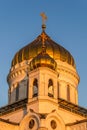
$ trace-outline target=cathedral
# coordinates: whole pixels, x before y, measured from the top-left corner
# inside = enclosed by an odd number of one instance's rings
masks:
[[[53,40],[51,38],[46,32],[46,23],[45,25],[46,16],[43,14],[41,14],[42,18],[42,29],[41,34],[30,43],[28,44],[24,47],[19,50],[14,56],[12,60],[11,65],[8,76],[7,77],[7,81],[9,86],[8,93],[8,105],[5,106],[0,108],[0,130],[87,130],[87,109],[84,108],[78,105],[78,86],[80,79],[78,73],[76,69],[75,61],[73,57],[70,52],[60,45]]]

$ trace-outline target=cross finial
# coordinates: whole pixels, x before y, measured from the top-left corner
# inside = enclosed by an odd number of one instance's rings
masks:
[[[42,52],[43,54],[47,52],[46,51],[45,40],[47,40],[47,37],[45,33],[43,31],[41,35],[42,45]]]
[[[43,48],[45,45],[44,46],[45,43],[45,39],[46,41],[47,37],[44,33],[44,31],[41,35],[42,42]]]
[[[46,27],[45,23],[47,19],[47,17],[44,12],[39,15],[42,17],[42,26],[43,32]]]

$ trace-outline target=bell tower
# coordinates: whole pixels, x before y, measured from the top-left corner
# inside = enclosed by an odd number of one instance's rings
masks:
[[[49,37],[48,38],[45,32],[45,28],[43,31],[43,25],[42,27],[42,32],[40,36],[39,37],[39,42],[41,42],[42,49],[40,53],[30,61],[30,65],[29,78],[29,90],[28,101],[30,104],[30,109],[34,108],[33,109],[37,112],[42,113],[48,113],[48,112],[53,110],[51,102],[57,103],[58,95],[57,79],[58,73],[56,71],[57,64],[55,60],[51,57],[49,55],[46,51],[46,41]],[[48,108],[50,109],[47,109]]]

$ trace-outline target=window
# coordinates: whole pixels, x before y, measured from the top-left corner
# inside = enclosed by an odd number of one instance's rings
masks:
[[[67,89],[67,100],[70,101],[70,86],[68,84]]]
[[[53,83],[52,79],[49,79],[48,86],[48,95],[49,97],[53,97],[54,92],[53,87]]]
[[[19,83],[16,88],[16,102],[19,98]]]
[[[57,124],[55,120],[52,120],[50,123],[52,129],[56,129],[57,128]]]
[[[34,118],[33,120],[32,118],[29,122],[29,128],[32,129],[33,129],[33,128],[35,124]]]
[[[57,95],[58,93],[58,98],[60,98],[60,93],[59,82],[57,82],[58,91]]]
[[[24,79],[20,81],[19,86],[19,99],[27,98],[28,92],[28,80],[26,79]]]
[[[11,89],[10,87],[8,92],[9,96],[9,104],[11,101]]]
[[[34,79],[33,86],[33,97],[36,97],[38,94],[38,80],[36,79]]]

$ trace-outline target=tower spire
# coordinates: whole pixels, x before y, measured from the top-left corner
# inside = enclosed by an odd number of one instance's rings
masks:
[[[47,17],[43,11],[40,15],[42,18],[42,30],[45,31],[46,27],[46,23],[45,25],[47,18]]]

